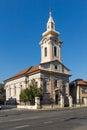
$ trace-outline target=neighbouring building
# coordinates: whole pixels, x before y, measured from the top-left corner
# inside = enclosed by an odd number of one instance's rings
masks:
[[[45,31],[42,35],[42,40],[40,41],[41,53],[41,62],[40,64],[36,66],[32,66],[26,69],[25,69],[17,74],[9,78],[4,81],[5,82],[6,92],[6,100],[8,101],[10,100],[11,102],[13,98],[14,99],[17,101],[18,104],[20,102],[20,98],[19,97],[21,90],[27,88],[29,85],[32,79],[35,79],[37,83],[39,88],[42,88],[43,92],[43,97],[42,102],[46,104],[47,102],[47,104],[52,102],[59,103],[60,97],[62,95],[66,101],[67,98],[68,100],[69,92],[69,77],[71,76],[70,73],[69,69],[62,63],[61,54],[61,50],[62,42],[59,37],[59,31],[58,33],[55,29],[55,25],[54,21],[52,17],[52,12],[50,12],[49,17],[46,28],[46,33]]]
[[[73,100],[73,104],[84,104],[85,103],[85,99],[87,99],[87,81],[86,81],[82,79],[77,79],[73,81],[70,83],[70,95],[72,96]]]

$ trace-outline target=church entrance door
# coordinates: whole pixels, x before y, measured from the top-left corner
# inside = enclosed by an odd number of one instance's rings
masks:
[[[58,90],[56,90],[55,93],[55,103],[58,104],[59,102],[59,97]]]

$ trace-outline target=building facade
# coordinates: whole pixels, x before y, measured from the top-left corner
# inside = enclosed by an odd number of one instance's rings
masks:
[[[20,98],[19,97],[21,90],[27,88],[29,85],[32,79],[36,79],[35,80],[37,83],[39,89],[40,87],[43,91],[43,97],[42,101],[44,104],[48,104],[49,103],[54,102],[58,104],[60,100],[60,98],[61,94],[64,98],[66,102],[69,96],[69,82],[70,72],[68,68],[62,63],[61,54],[61,50],[62,42],[59,37],[59,35],[60,33],[55,30],[55,23],[52,16],[52,12],[50,12],[48,21],[46,27],[46,33],[45,31],[42,35],[42,39],[39,44],[40,44],[41,50],[41,62],[40,64],[36,66],[32,66],[22,71],[10,78],[6,80],[5,79],[6,95],[6,99],[7,101],[13,99],[15,99],[17,102],[18,103],[20,102]]]
[[[70,83],[70,95],[72,96],[73,100],[73,104],[85,104],[85,102],[87,99],[87,81],[86,81],[82,79],[77,79],[73,81]]]

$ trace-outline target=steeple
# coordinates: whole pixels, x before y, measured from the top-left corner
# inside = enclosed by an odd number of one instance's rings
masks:
[[[62,62],[61,59],[61,45],[62,41],[60,40],[58,36],[59,36],[59,31],[58,33],[55,29],[55,23],[52,16],[52,11],[50,11],[49,14],[49,18],[47,23],[47,27],[46,31],[42,34],[43,37],[41,41],[40,40],[41,52],[41,63],[49,62],[50,61],[57,60],[61,62]]]
[[[48,35],[53,35],[54,37],[54,34],[56,38],[59,34],[60,33],[56,31],[55,28],[55,23],[52,16],[52,9],[49,13],[49,18],[47,22],[47,24],[46,31],[41,35],[44,37]]]
[[[52,9],[49,13],[49,18],[47,24],[47,28],[48,32],[50,30],[55,30],[55,25],[54,21],[52,17]]]

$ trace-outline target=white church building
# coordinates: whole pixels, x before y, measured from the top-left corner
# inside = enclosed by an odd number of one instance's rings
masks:
[[[20,98],[19,96],[21,92],[21,90],[27,88],[29,85],[32,79],[36,79],[35,80],[37,83],[38,88],[41,88],[43,91],[43,96],[42,101],[45,105],[46,104],[53,102],[58,104],[58,103],[60,100],[60,96],[62,95],[66,102],[66,98],[67,100],[69,96],[69,77],[71,76],[70,73],[69,69],[62,63],[61,56],[61,50],[62,42],[59,37],[59,35],[60,33],[55,30],[55,23],[52,16],[52,12],[49,13],[49,18],[46,26],[46,30],[42,35],[42,39],[39,44],[41,48],[41,63],[35,66],[30,66],[30,67],[25,69],[13,76],[5,80],[6,96],[6,101],[8,101],[11,99],[15,99],[18,104],[20,102]]]

